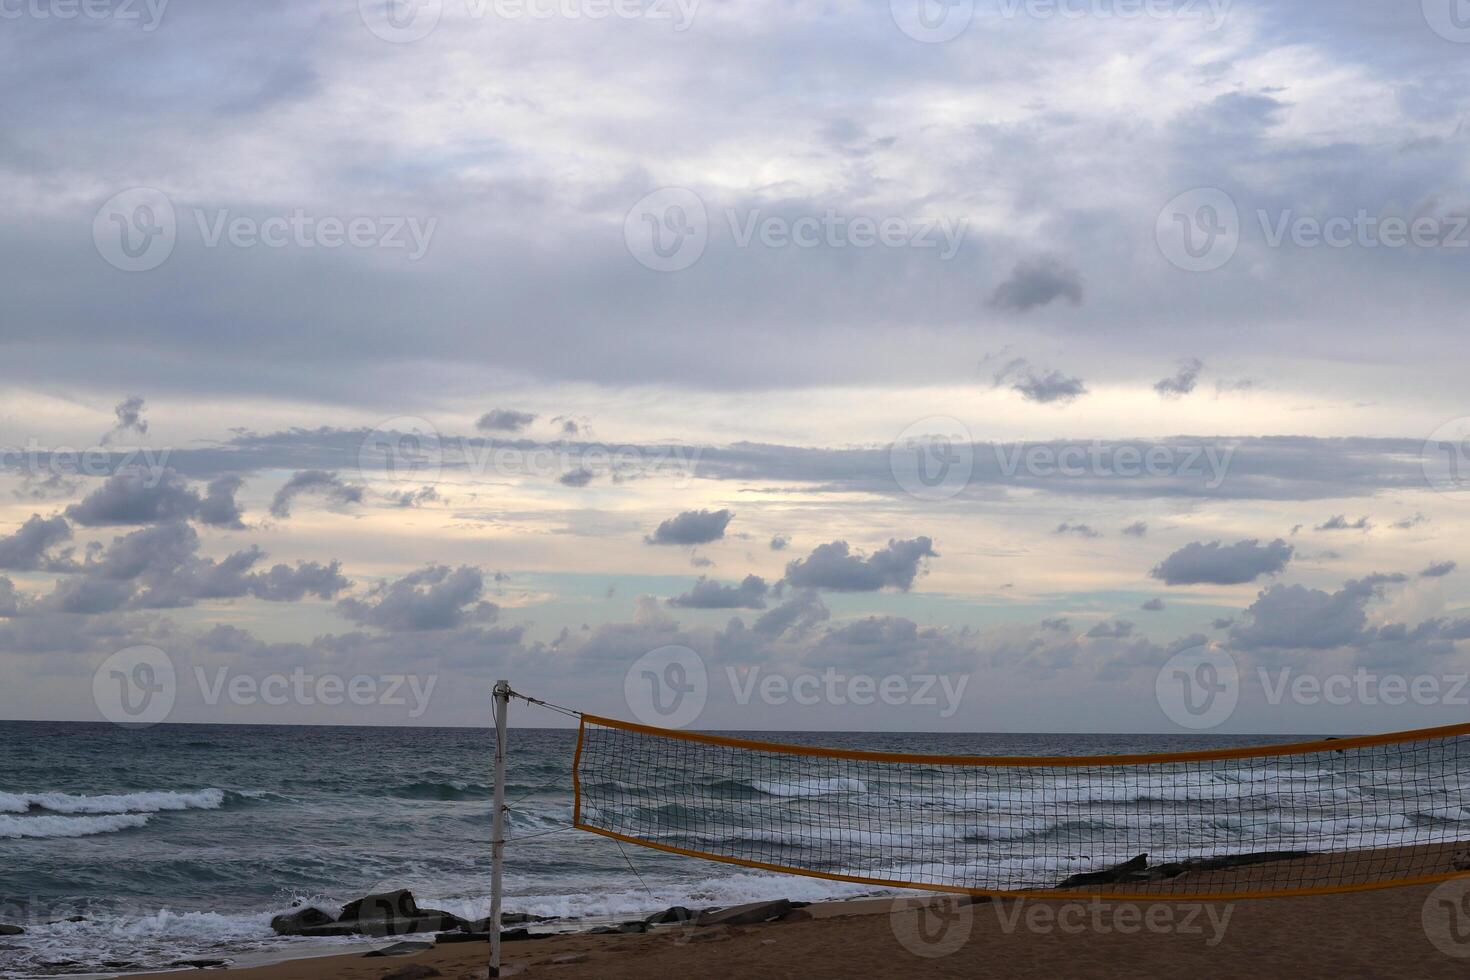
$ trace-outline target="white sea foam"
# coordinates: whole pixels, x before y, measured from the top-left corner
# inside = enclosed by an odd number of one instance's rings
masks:
[[[150,818],[147,814],[109,814],[97,816],[38,816],[30,817],[0,816],[0,838],[12,839],[23,838],[76,838],[116,832],[145,826]]]
[[[55,792],[31,793],[0,793],[0,813],[23,814],[37,808],[54,814],[73,815],[142,814],[193,809],[218,809],[223,805],[225,794],[221,789],[210,788],[196,791],[152,791],[123,794],[84,796]]]
[[[796,780],[790,782],[772,781],[752,781],[753,788],[768,795],[780,797],[812,797],[830,795],[841,795],[867,792],[867,787],[863,781],[853,778],[819,778]]]

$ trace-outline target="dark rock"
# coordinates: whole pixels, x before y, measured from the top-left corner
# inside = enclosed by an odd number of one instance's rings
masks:
[[[1271,851],[1226,855],[1203,859],[1193,859],[1182,862],[1186,870],[1197,871],[1219,870],[1287,860],[1299,859],[1311,856],[1313,852],[1307,851]]]
[[[410,955],[430,949],[435,944],[428,942],[401,942],[381,949],[374,950],[364,954],[364,958],[388,957]]]
[[[759,924],[782,916],[792,910],[791,902],[784,900],[754,903],[702,912],[695,920],[695,925],[702,926]]]
[[[1147,870],[1147,854],[1145,853],[1101,871],[1080,873],[1069,876],[1057,885],[1059,889],[1063,888],[1080,887],[1101,884],[1110,884],[1124,882]]]
[[[442,975],[439,970],[426,964],[408,964],[393,971],[384,974],[382,980],[424,980],[424,978],[437,977]]]
[[[8,924],[0,924],[0,936],[8,936],[23,935],[26,931],[21,927]]]
[[[636,921],[625,922],[615,926],[611,925],[600,926],[587,930],[588,934],[598,935],[617,934],[631,934],[647,932],[649,927],[647,923],[640,920]]]
[[[444,911],[419,908],[411,892],[406,889],[371,895],[347,904],[337,922],[337,926],[349,926],[354,933],[371,936],[417,935],[464,929],[467,924],[464,919]]]
[[[690,922],[697,914],[685,907],[675,906],[647,916],[643,921],[650,925],[676,923],[680,924]]]
[[[542,916],[529,913],[503,912],[501,916],[501,925],[519,925],[531,923],[543,923],[557,920],[558,916]],[[479,923],[488,923],[488,918],[484,920],[478,920]]]
[[[336,920],[328,913],[315,907],[306,907],[293,912],[275,916],[271,921],[271,926],[277,935],[290,936],[299,936],[305,934],[300,930],[334,924]]]
[[[185,967],[189,967],[201,969],[217,968],[226,966],[228,961],[217,959],[198,959],[194,960],[185,960],[175,961],[169,964],[170,968]]]

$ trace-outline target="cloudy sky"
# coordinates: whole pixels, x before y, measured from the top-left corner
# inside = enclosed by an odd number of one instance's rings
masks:
[[[42,1],[0,6],[0,287],[0,718],[101,720],[96,672],[117,651],[156,646],[178,669],[176,721],[483,724],[494,678],[560,704],[631,718],[625,683],[650,650],[688,647],[709,677],[702,728],[1185,731],[1162,697],[1174,655],[1193,650],[1239,670],[1238,702],[1220,731],[1335,733],[1463,721],[1470,624],[1461,546],[1470,527],[1470,408],[1464,397],[1470,39],[1448,2],[1296,4],[1145,0],[770,3],[759,0],[336,0],[325,4],[118,0],[86,11]],[[210,681],[290,675],[436,679],[425,709],[208,696]],[[831,675],[966,682],[957,704],[859,704],[739,695],[750,678]],[[1324,679],[1367,673],[1376,681],[1337,701],[1270,691],[1282,676]],[[1376,686],[1389,676],[1435,684],[1438,695],[1397,700]]]

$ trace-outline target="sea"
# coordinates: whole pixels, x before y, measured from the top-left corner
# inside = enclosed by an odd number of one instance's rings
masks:
[[[476,729],[166,725],[142,729],[84,723],[0,722],[0,922],[22,926],[22,936],[0,936],[0,977],[114,974],[163,967],[189,959],[223,959],[238,963],[348,949],[364,939],[287,939],[273,935],[270,918],[303,902],[331,910],[368,893],[411,888],[420,905],[479,919],[488,913],[494,732]],[[506,911],[558,918],[544,928],[582,928],[680,905],[696,908],[781,897],[807,901],[884,894],[875,886],[769,873],[642,848],[571,828],[574,730],[517,728],[508,735]],[[743,732],[760,740],[894,752],[972,755],[1071,755],[1168,752],[1295,740],[1276,736]],[[794,803],[792,821],[809,822],[816,797],[843,808],[879,788],[794,777],[745,787],[754,798]],[[1138,805],[1120,794],[1084,795],[1094,809]],[[1015,819],[1033,821],[1050,813],[1060,825],[1068,815],[1034,808]],[[764,833],[783,810],[766,806]]]

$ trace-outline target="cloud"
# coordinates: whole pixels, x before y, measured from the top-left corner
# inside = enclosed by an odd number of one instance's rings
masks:
[[[1424,578],[1436,578],[1448,575],[1457,568],[1457,562],[1452,560],[1444,561],[1433,563],[1428,566],[1419,573],[1419,577]]]
[[[734,515],[729,509],[723,509],[716,511],[702,510],[684,512],[659,524],[655,531],[644,539],[648,544],[663,545],[693,545],[709,543],[723,538],[728,524]]]
[[[404,508],[413,508],[421,506],[427,503],[438,501],[442,499],[437,489],[432,486],[425,486],[415,490],[402,490],[389,492],[386,497],[393,506]]]
[[[795,592],[792,597],[763,615],[754,624],[753,629],[759,636],[776,637],[789,633],[802,634],[829,620],[830,612],[817,593],[811,589]]]
[[[1134,628],[1134,623],[1122,619],[1109,622],[1102,622],[1095,625],[1084,634],[1089,638],[1096,639],[1123,639],[1132,635]]]
[[[1170,585],[1205,584],[1229,585],[1250,582],[1263,575],[1280,573],[1292,557],[1295,550],[1279,538],[1263,545],[1256,539],[1243,540],[1225,547],[1217,540],[1209,543],[1193,542],[1173,553],[1151,570],[1150,575]]]
[[[1344,515],[1334,515],[1321,524],[1314,526],[1315,531],[1365,530],[1371,529],[1368,516],[1359,517],[1356,521],[1349,523]]]
[[[205,495],[200,502],[197,513],[199,519],[203,524],[232,529],[244,529],[243,511],[234,496],[243,485],[243,479],[236,475],[224,475],[210,482],[207,486]]]
[[[1166,607],[1164,602],[1161,598],[1155,597],[1144,602],[1140,607],[1141,610],[1148,611],[1162,611]]]
[[[1035,370],[1025,358],[1016,358],[994,375],[994,386],[1007,385],[1027,400],[1045,404],[1056,403],[1067,404],[1087,393],[1088,389],[1080,378],[1067,376],[1054,369]]]
[[[906,592],[912,585],[926,558],[938,557],[928,536],[920,536],[910,540],[890,540],[887,546],[866,557],[851,553],[848,543],[840,540],[818,546],[807,558],[794,560],[786,566],[785,582],[796,588],[838,591],[876,591],[889,586]]]
[[[1163,398],[1179,398],[1190,393],[1195,389],[1199,375],[1204,366],[1202,360],[1191,357],[1180,360],[1175,374],[1160,380],[1154,384],[1155,391]]]
[[[578,467],[563,474],[558,478],[558,482],[565,486],[578,488],[587,486],[593,479],[595,475],[592,470],[585,467]]]
[[[1395,529],[1402,530],[1410,529],[1421,524],[1427,523],[1429,519],[1421,513],[1393,522],[1390,526]]]
[[[722,585],[703,576],[699,578],[689,592],[669,599],[667,604],[674,607],[700,609],[764,609],[766,605],[765,597],[769,590],[768,583],[761,577],[750,574],[738,585]]]
[[[1331,593],[1298,585],[1275,585],[1259,594],[1257,600],[1244,612],[1245,620],[1230,630],[1231,645],[1240,650],[1276,649],[1324,650],[1355,645],[1366,646],[1377,640],[1378,630],[1368,626],[1366,608],[1369,601],[1383,596],[1385,585],[1405,583],[1407,576],[1397,575],[1371,575],[1347,582],[1340,590]]]
[[[788,536],[781,533],[777,533],[772,536],[769,543],[770,550],[775,551],[785,550],[791,541]]]
[[[468,565],[453,569],[443,565],[433,565],[374,587],[363,599],[351,598],[340,600],[337,608],[347,618],[392,632],[416,632],[454,629],[470,623],[493,622],[498,614],[498,606],[482,599],[484,580],[481,571]]]
[[[191,518],[198,514],[201,503],[199,495],[188,487],[186,481],[171,469],[153,470],[135,469],[111,476],[98,488],[80,502],[67,508],[65,514],[73,521],[84,526],[109,526],[155,524]]]
[[[294,499],[302,495],[319,495],[336,504],[360,503],[363,498],[363,488],[347,484],[336,474],[321,470],[298,471],[275,493],[270,508],[270,513],[277,518],[289,517]]]
[[[48,554],[52,548],[71,539],[72,531],[66,520],[59,516],[47,519],[33,514],[17,531],[8,537],[0,538],[0,569],[16,571],[48,570],[56,565],[59,560]]]
[[[132,431],[140,435],[146,434],[148,430],[148,422],[141,416],[145,408],[145,400],[139,396],[130,396],[115,406],[114,411],[116,421],[114,427],[102,437],[103,446],[109,444],[113,437]]]
[[[1061,298],[1068,300],[1074,306],[1080,305],[1083,299],[1083,290],[1080,275],[1076,270],[1056,257],[1045,256],[1018,262],[1009,277],[997,286],[989,301],[993,308],[1023,313]]]
[[[1101,533],[1085,523],[1077,523],[1063,522],[1056,527],[1052,533],[1058,535],[1073,534],[1085,538],[1093,539],[1102,537]]]
[[[1146,536],[1148,531],[1148,524],[1143,521],[1137,521],[1122,528],[1121,533],[1126,536],[1141,538]]]
[[[503,432],[509,432],[513,433],[522,431],[536,420],[537,415],[514,410],[495,408],[483,415],[476,421],[476,426],[480,431]]]

